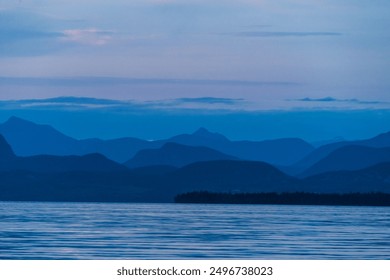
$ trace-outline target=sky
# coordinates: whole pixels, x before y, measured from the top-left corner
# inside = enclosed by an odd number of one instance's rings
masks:
[[[206,1],[202,0],[117,0],[113,1],[91,0],[78,1],[74,0],[0,0],[0,122],[13,115],[52,125],[69,135],[78,138],[96,137],[107,138],[130,136],[148,139],[159,139],[181,133],[189,133],[201,126],[222,133],[232,139],[266,139],[286,137],[300,137],[310,141],[343,137],[349,139],[366,138],[390,130],[390,80],[387,75],[390,71],[390,2],[386,0],[279,0]]]

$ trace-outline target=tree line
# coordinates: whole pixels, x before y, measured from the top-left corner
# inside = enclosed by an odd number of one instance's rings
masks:
[[[217,204],[271,204],[294,205],[330,205],[353,206],[390,206],[390,194],[374,192],[372,193],[356,193],[334,194],[324,194],[300,192],[278,193],[274,192],[270,193],[220,193],[204,191],[198,191],[194,192],[190,192],[177,195],[174,199],[175,203],[194,203]]]

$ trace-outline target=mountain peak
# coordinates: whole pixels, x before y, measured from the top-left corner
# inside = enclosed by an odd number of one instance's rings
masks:
[[[210,132],[210,131],[203,127],[201,127],[192,134],[192,136],[194,136],[202,138],[212,139],[219,140],[227,140],[227,138],[221,134],[217,133]]]
[[[11,116],[9,119],[2,124],[0,125],[4,128],[10,128],[15,130],[35,129],[38,127],[48,127],[48,125],[40,125],[28,120],[14,116]],[[4,133],[5,136],[7,137],[8,136]]]
[[[11,116],[5,123],[6,124],[31,124],[33,123],[29,121],[15,116]]]
[[[205,128],[204,127],[200,127],[200,128],[196,130],[193,134],[193,135],[200,134],[210,134],[211,132]]]
[[[7,121],[2,124],[0,124],[0,130],[2,134],[8,138],[7,132],[2,132],[5,130],[3,129],[8,130],[10,129],[14,131],[19,129],[19,134],[22,133],[26,133],[27,130],[30,134],[32,134],[43,136],[40,134],[44,133],[46,137],[48,133],[53,134],[60,135],[66,137],[67,137],[60,132],[55,129],[50,125],[44,124],[38,124],[28,120],[13,116],[11,116]],[[27,135],[30,136],[31,138],[31,135]]]

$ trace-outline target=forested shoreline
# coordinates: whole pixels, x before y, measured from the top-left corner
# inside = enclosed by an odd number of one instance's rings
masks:
[[[382,193],[357,193],[335,194],[324,194],[300,192],[286,193],[278,193],[274,192],[270,193],[218,193],[203,191],[201,192],[191,192],[177,195],[175,198],[175,203],[193,203],[216,204],[270,204],[293,205],[329,205],[352,206],[390,206],[390,194]]]

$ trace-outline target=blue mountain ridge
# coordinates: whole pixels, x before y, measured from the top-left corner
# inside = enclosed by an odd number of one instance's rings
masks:
[[[146,154],[139,162],[130,169],[97,153],[82,155],[49,155],[19,156],[5,138],[0,135],[0,200],[76,201],[144,202],[170,202],[178,194],[187,192],[198,191],[255,193],[268,192],[307,192],[322,193],[379,192],[390,193],[390,162],[388,158],[388,148],[374,148],[366,146],[348,145],[332,152],[311,168],[320,168],[320,173],[300,179],[286,174],[271,164],[261,161],[244,160],[204,146],[194,146],[200,141],[217,144],[225,142],[227,146],[241,141],[231,141],[219,134],[209,132],[205,129],[200,129],[193,134],[175,136],[178,141],[194,141],[192,146],[162,141],[157,142],[162,145],[154,149],[139,150],[138,155]],[[387,146],[387,133],[371,139],[356,141],[361,144]],[[50,135],[63,136],[47,126],[38,126]],[[22,132],[15,131],[13,135],[20,133],[25,136]],[[30,128],[37,129],[33,123]],[[260,141],[255,144],[263,143],[268,141]],[[94,138],[89,141],[99,141]],[[277,143],[283,143],[283,139]]]
[[[390,132],[386,132],[378,135],[369,139],[360,140],[352,141],[342,141],[329,144],[321,146],[313,151],[303,158],[291,166],[291,170],[290,174],[295,175],[302,173],[306,170],[338,149],[347,146],[362,146],[376,148],[381,148],[390,147]]]
[[[105,172],[126,170],[127,168],[119,164],[108,159],[102,155],[94,153],[95,154],[89,154],[82,156],[60,156],[42,155],[26,157],[21,157],[17,156],[13,153],[12,149],[2,135],[0,135],[0,171],[12,171],[21,170],[26,171],[47,173],[52,172],[84,171],[94,171]]]
[[[28,156],[45,154],[50,155],[83,155],[91,153],[99,153],[114,161],[121,163],[125,162],[133,158],[140,150],[161,148],[165,144],[170,142],[190,146],[203,146],[240,159],[249,160],[263,161],[278,165],[288,165],[301,159],[314,149],[309,143],[297,138],[290,138],[260,141],[231,141],[221,134],[210,132],[203,127],[191,134],[186,134],[178,135],[168,139],[153,141],[148,141],[130,137],[110,140],[90,139],[78,140],[65,135],[48,125],[38,125],[32,122],[15,117],[11,117],[8,121],[0,125],[0,132],[12,146],[16,154],[20,156]]]
[[[378,148],[371,147],[367,146],[349,145],[337,149],[324,158],[320,160],[305,171],[300,177],[306,177],[314,175],[331,171],[348,170],[357,170],[372,166],[384,162],[390,162],[390,147]]]
[[[182,167],[189,164],[196,162],[204,161],[221,160],[237,160],[238,158],[231,156],[225,154],[215,150],[206,147],[188,146],[169,142],[165,144],[160,148],[156,149],[141,150],[130,160],[123,164],[130,168],[135,168],[140,167],[160,165],[166,165],[176,167]]]

